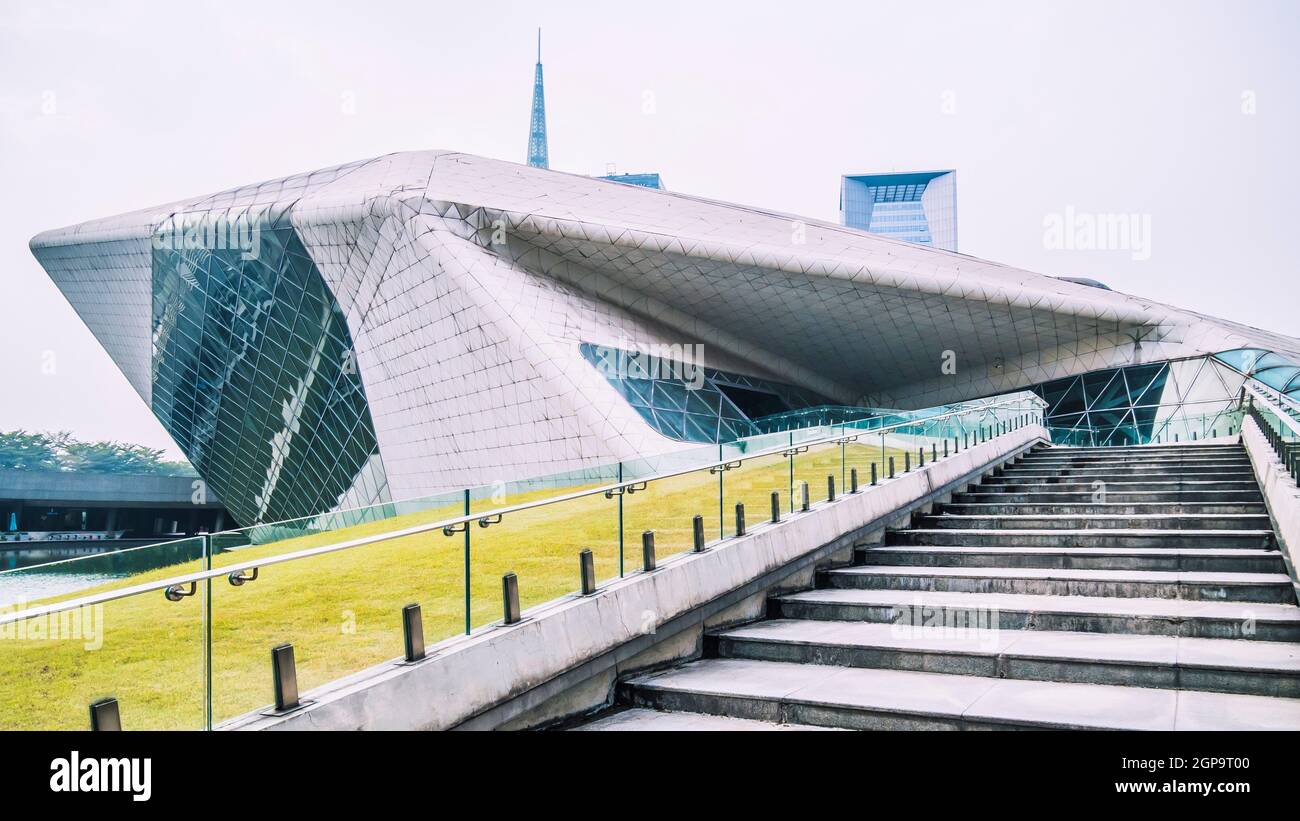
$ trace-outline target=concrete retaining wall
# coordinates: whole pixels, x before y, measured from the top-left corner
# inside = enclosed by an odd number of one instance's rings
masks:
[[[1300,489],[1286,471],[1277,455],[1253,418],[1246,417],[1243,423],[1241,439],[1246,448],[1263,494],[1284,559],[1296,593],[1300,598],[1300,578],[1297,574],[1296,552],[1300,550]]]
[[[1043,427],[1028,426],[889,481],[785,517],[781,523],[755,526],[747,536],[715,542],[706,552],[672,557],[651,573],[637,572],[583,597],[576,594],[527,611],[523,622],[510,626],[494,625],[431,647],[429,658],[412,665],[382,664],[304,694],[312,704],[284,716],[248,715],[224,725],[222,729],[481,729],[534,727],[607,704],[615,680],[624,674],[698,655],[704,630],[761,617],[767,595],[775,589],[809,586],[818,563],[848,562],[854,544],[879,539],[885,527],[907,519],[918,506],[938,501],[1047,437]]]

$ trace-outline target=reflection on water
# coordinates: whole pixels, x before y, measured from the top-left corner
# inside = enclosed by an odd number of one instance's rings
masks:
[[[43,598],[64,595],[139,573],[202,558],[202,539],[192,538],[163,544],[117,543],[43,544],[30,547],[0,550],[0,606],[30,603]]]

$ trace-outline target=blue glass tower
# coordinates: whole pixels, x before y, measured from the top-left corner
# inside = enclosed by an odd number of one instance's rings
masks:
[[[842,177],[840,202],[841,222],[846,226],[951,251],[957,251],[957,234],[955,170],[925,172],[848,175]]]
[[[542,64],[541,59],[541,32],[539,28],[538,35],[538,46],[531,114],[527,158],[527,165],[544,169],[549,168]]]

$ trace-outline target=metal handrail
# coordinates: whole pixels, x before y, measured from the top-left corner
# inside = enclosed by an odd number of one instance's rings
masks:
[[[787,444],[767,450],[745,455],[739,459],[731,458],[601,486],[471,514],[467,514],[366,537],[227,565],[116,589],[14,612],[0,613],[0,626],[15,622],[122,599],[175,586],[187,585],[249,570],[355,548],[412,535],[431,532],[492,517],[498,517],[622,489],[629,486],[668,479],[741,461],[779,454],[788,448]],[[914,420],[863,432],[882,435],[894,429],[912,427],[962,415],[1037,402],[1041,408],[1044,403],[1034,395],[996,403],[974,406],[921,420]],[[839,432],[820,439],[799,442],[800,446],[831,444],[843,436],[844,425],[837,425]],[[210,539],[218,533],[203,536],[210,548]]]
[[[1262,383],[1249,377],[1242,387],[1254,397],[1264,401],[1275,410],[1275,415],[1295,434],[1300,438],[1300,421],[1293,417],[1285,406],[1287,403],[1282,401],[1283,395],[1279,393],[1275,394],[1266,386],[1261,387]],[[1299,405],[1296,410],[1300,410]]]

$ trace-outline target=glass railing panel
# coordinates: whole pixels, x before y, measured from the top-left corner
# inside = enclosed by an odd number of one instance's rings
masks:
[[[878,434],[865,432],[859,433],[851,431],[847,435],[857,438],[843,445],[844,454],[845,472],[857,469],[859,486],[864,487],[870,486],[873,466],[878,480],[886,475],[885,468],[887,453],[882,446],[882,437]]]
[[[216,723],[268,706],[273,700],[270,649],[281,644],[293,644],[300,692],[402,656],[404,647],[401,611],[408,604],[420,604],[425,644],[429,645],[464,632],[464,554],[461,533],[451,539],[436,529],[256,568],[256,578],[235,585],[224,575],[211,582],[212,616],[213,715]],[[238,536],[224,534],[213,536],[214,566],[228,566],[283,554],[282,545],[240,545]],[[246,569],[239,574],[246,579],[254,574]],[[298,547],[320,547],[298,541]]]
[[[177,575],[182,571],[175,569],[201,556],[201,538],[195,537],[115,550],[110,540],[76,543],[0,543],[0,606],[35,601],[46,603],[63,600],[121,583],[131,583],[132,579],[147,579],[150,571],[165,570],[164,575]]]
[[[631,557],[627,564],[628,570],[641,568],[640,555],[643,531],[654,531],[657,561],[694,549],[692,519],[697,514],[703,517],[706,542],[716,540],[720,529],[721,495],[718,475],[705,469],[674,477],[649,482],[646,488],[623,497],[623,531],[626,550]]]
[[[837,494],[842,492],[843,485],[842,476],[844,472],[841,446],[832,442],[823,444],[796,444],[796,449],[808,448],[790,456],[792,483],[793,503],[792,510],[801,509],[802,499],[801,485],[807,484],[810,504],[814,505],[827,499],[829,490],[828,477],[833,476]],[[828,432],[823,430],[820,436],[827,436]]]
[[[486,528],[476,522],[470,525],[470,601],[471,627],[477,628],[503,619],[502,576],[513,572],[518,580],[520,607],[524,610],[580,590],[580,552],[586,548],[592,551],[596,580],[605,580],[619,576],[618,498],[596,493],[544,506],[508,513],[498,522],[489,521]],[[521,489],[521,496],[526,497],[530,491]],[[451,542],[464,539],[459,533]]]
[[[736,504],[743,503],[746,525],[750,528],[760,523],[770,521],[772,517],[771,497],[774,492],[778,494],[778,508],[783,515],[789,511],[789,468],[788,459],[779,453],[764,456],[744,458],[740,465],[724,472],[722,476],[724,529],[727,536],[734,535],[736,531]],[[740,459],[742,455],[734,452],[729,448],[724,448],[725,459]]]
[[[0,625],[0,729],[88,729],[90,703],[109,697],[117,699],[124,729],[202,729],[206,726],[205,625],[201,583],[194,588],[199,593],[168,602],[160,590]],[[170,544],[166,565],[134,573],[120,565],[99,583],[76,591],[77,598],[154,580],[199,571],[203,566],[203,540],[196,538]],[[54,597],[12,600],[0,608],[4,616],[70,596],[66,591]],[[100,568],[113,568],[101,559]]]

